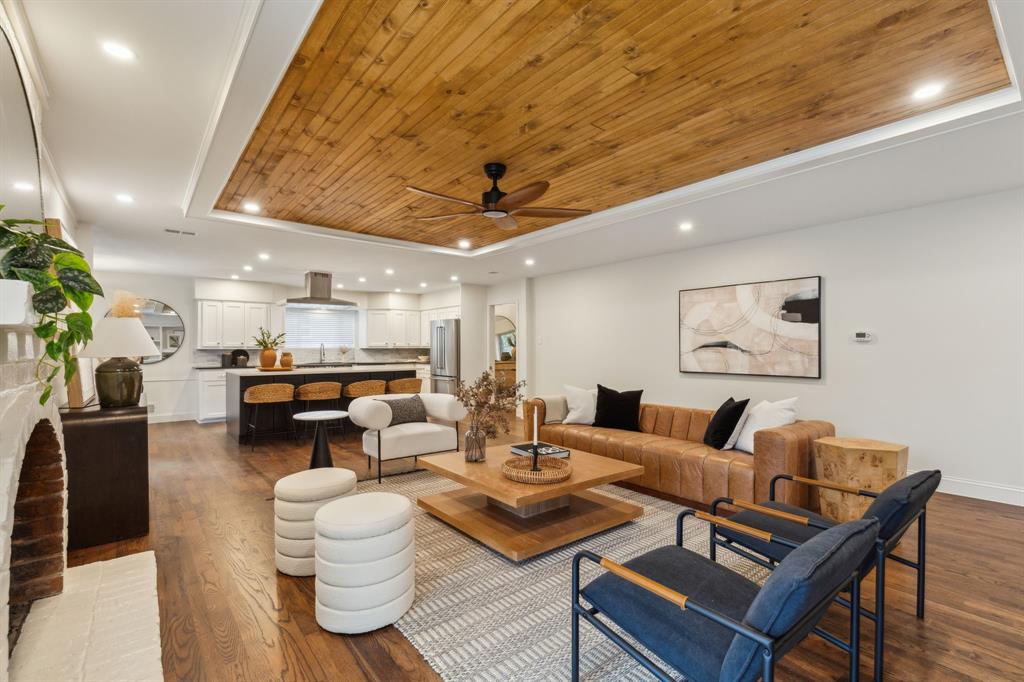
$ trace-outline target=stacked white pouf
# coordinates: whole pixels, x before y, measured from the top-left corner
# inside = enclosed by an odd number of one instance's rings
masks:
[[[405,496],[383,492],[371,492],[347,497],[323,506],[316,512],[316,618],[321,627],[331,632],[350,634],[366,632],[392,624],[412,606],[415,589],[415,550],[411,503]]]
[[[295,473],[280,479],[274,487],[275,529],[275,558],[278,571],[293,576],[311,576],[315,574],[315,538],[314,517],[322,506],[354,492],[357,481],[356,473],[342,468],[316,468]]]

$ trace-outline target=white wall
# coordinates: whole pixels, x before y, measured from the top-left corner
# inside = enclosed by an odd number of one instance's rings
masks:
[[[839,435],[870,437],[910,445],[910,469],[941,468],[946,491],[1024,505],[1024,188],[769,236],[533,279],[532,317],[537,334],[529,339],[537,394],[560,393],[564,382],[589,387],[599,382],[617,389],[644,389],[644,401],[713,408],[731,395],[759,400],[800,396],[800,416],[834,421]],[[682,374],[678,372],[678,289],[812,275],[823,276],[823,379],[817,380]],[[876,335],[875,344],[857,344],[849,337],[861,329]]]
[[[102,317],[107,311],[116,291],[122,290],[164,302],[176,310],[185,324],[185,338],[180,350],[168,359],[158,363],[143,365],[145,401],[151,406],[150,422],[194,419],[197,413],[197,372],[192,369],[193,360],[192,349],[196,345],[194,336],[197,332],[196,309],[193,278],[131,273],[95,272],[95,276],[107,295],[107,299],[97,298],[91,312],[95,318]]]
[[[451,288],[423,294],[420,297],[420,310],[428,310],[458,306],[461,304],[461,289],[457,285]]]
[[[460,333],[460,371],[462,380],[470,382],[476,379],[488,366],[488,345],[490,338],[488,331],[490,324],[487,297],[487,288],[481,285],[463,284],[460,287],[461,312]]]

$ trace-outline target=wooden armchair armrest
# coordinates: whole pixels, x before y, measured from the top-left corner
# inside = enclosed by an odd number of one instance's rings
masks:
[[[607,558],[601,557],[599,565],[615,575],[652,593],[668,601],[685,610],[688,597]]]
[[[828,489],[846,493],[874,498],[878,496],[876,492],[845,485],[788,474],[780,474],[773,477],[770,484],[770,493],[769,498],[774,502],[776,483],[779,480],[786,480],[795,482],[810,486]]]

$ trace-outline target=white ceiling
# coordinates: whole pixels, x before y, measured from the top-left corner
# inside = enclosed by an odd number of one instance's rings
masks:
[[[251,279],[296,285],[308,269],[328,270],[350,289],[428,291],[449,286],[452,273],[463,281],[483,284],[739,239],[1024,185],[1024,113],[1017,90],[933,115],[605,212],[515,241],[487,253],[438,252],[325,235],[316,227],[275,223],[251,224],[252,217],[210,215],[211,204],[294,50],[317,3],[313,0],[265,3],[257,14],[241,0],[152,0],[145,2],[30,0],[25,3],[50,93],[42,131],[79,221],[93,225],[97,269]],[[1017,65],[1024,63],[1024,3],[996,2],[1005,33],[1006,55]],[[139,55],[135,63],[114,62],[98,48],[102,40],[122,41]],[[113,199],[118,192],[132,193],[136,203],[125,206]],[[675,227],[682,219],[695,222],[695,230],[683,234]],[[194,231],[195,237],[166,234],[165,228]],[[267,263],[256,259],[260,251],[272,255]],[[534,267],[523,265],[526,257],[537,259]]]

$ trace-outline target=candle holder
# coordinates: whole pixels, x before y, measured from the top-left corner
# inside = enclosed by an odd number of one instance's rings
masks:
[[[536,472],[541,471],[538,460],[538,447],[536,439],[532,447],[532,464],[531,471]]]

